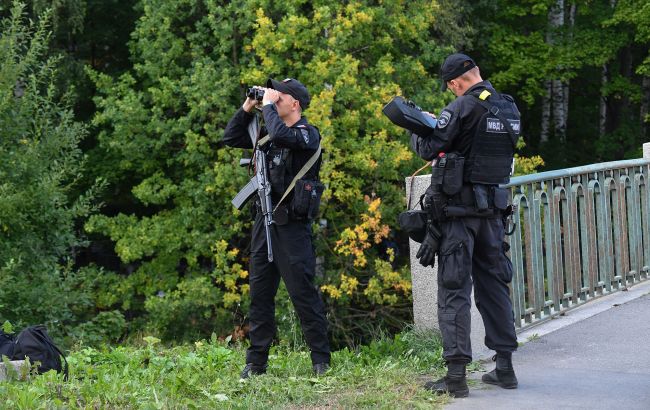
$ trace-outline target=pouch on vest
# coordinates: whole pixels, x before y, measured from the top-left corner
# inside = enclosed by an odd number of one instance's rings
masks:
[[[481,184],[473,184],[473,190],[475,197],[475,206],[478,212],[482,212],[487,211],[489,207],[488,200],[488,186]]]
[[[494,207],[502,211],[506,210],[508,206],[508,201],[510,194],[508,189],[496,187],[494,189]]]
[[[290,207],[293,218],[297,220],[311,220],[317,217],[321,199],[325,187],[320,181],[314,180],[302,180],[302,179],[295,182],[294,195]]]
[[[449,196],[453,196],[457,194],[461,191],[463,184],[463,177],[465,158],[455,153],[450,153],[446,155],[447,159],[444,171],[442,186],[444,193]]]
[[[271,190],[274,194],[278,195],[284,192],[288,185],[287,176],[287,171],[291,168],[289,150],[287,149],[278,149],[276,148],[271,150],[267,155],[267,159],[269,159],[268,168],[268,175],[271,186]]]

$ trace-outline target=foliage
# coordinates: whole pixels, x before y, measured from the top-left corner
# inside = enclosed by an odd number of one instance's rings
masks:
[[[251,10],[238,1],[223,6],[217,2],[177,1],[143,1],[144,16],[138,21],[130,47],[135,68],[116,79],[96,72],[90,72],[101,94],[96,100],[98,110],[93,123],[100,131],[98,135],[99,146],[90,154],[96,158],[103,158],[98,171],[107,177],[113,189],[109,206],[120,204],[117,215],[93,216],[86,225],[87,232],[108,235],[115,244],[115,250],[123,263],[132,265],[133,272],[127,276],[117,275],[111,286],[114,295],[113,306],[130,311],[134,315],[150,312],[149,328],[168,337],[189,337],[212,332],[227,333],[238,319],[230,316],[247,295],[245,256],[238,245],[246,246],[243,231],[249,224],[241,213],[233,210],[230,201],[247,177],[233,165],[239,153],[221,147],[219,142],[223,127],[231,114],[225,107],[235,107],[239,98],[234,75],[238,61],[230,54],[241,47],[241,33],[247,32],[254,22]]]
[[[322,228],[316,226],[319,254],[325,254],[323,290],[358,285],[354,297],[331,304],[332,314],[344,319],[346,305],[354,303],[357,310],[387,312],[395,305],[389,324],[396,329],[410,317],[410,290],[407,269],[394,269],[400,255],[390,232],[402,204],[402,177],[417,166],[403,131],[390,124],[381,113],[381,107],[393,94],[406,94],[423,104],[440,107],[447,101],[429,91],[437,82],[426,74],[435,70],[447,50],[426,40],[421,33],[437,31],[434,2],[354,2],[347,4],[251,1],[222,2],[189,0],[174,2],[152,0],[143,2],[143,16],[138,20],[130,47],[134,69],[116,79],[95,72],[91,73],[100,93],[93,125],[97,126],[99,146],[91,155],[105,159],[98,165],[119,196],[105,200],[122,202],[119,213],[93,216],[85,226],[89,233],[109,235],[122,262],[133,266],[133,272],[113,282],[116,308],[127,309],[136,315],[149,312],[149,328],[170,337],[190,337],[215,331],[223,333],[240,321],[247,304],[246,274],[249,216],[233,209],[229,201],[246,181],[246,171],[235,166],[241,152],[220,146],[223,126],[242,101],[240,84],[262,84],[270,76],[294,76],[309,85],[313,98],[307,117],[322,130],[325,155],[322,177],[328,187],[324,199]],[[386,221],[370,242],[365,235],[350,243],[349,231],[376,228],[364,224],[380,222],[382,212]],[[380,213],[364,221],[369,204],[363,197],[372,198],[371,212]],[[349,331],[339,327],[337,337]]]
[[[515,152],[515,161],[514,176],[526,175],[529,174],[534,173],[541,167],[545,165],[544,161],[541,156],[535,155],[530,157],[526,157],[519,154]],[[517,150],[522,150],[526,145],[526,144],[521,136],[517,143]]]
[[[58,57],[55,82],[58,90],[63,90],[71,96],[71,103],[74,107],[76,119],[85,121],[92,117],[95,109],[91,99],[94,92],[94,86],[83,70],[87,64],[100,71],[113,74],[122,72],[129,67],[127,43],[138,15],[137,0],[58,0],[54,1],[32,0],[23,0],[25,14],[29,19],[37,20],[41,14],[47,11],[50,17],[51,40],[48,44],[47,56]],[[15,0],[0,0],[0,17],[5,18],[9,16],[11,5]],[[88,147],[93,145],[93,135],[85,137],[84,145]]]
[[[92,268],[72,269],[74,250],[85,244],[74,224],[94,210],[93,197],[99,185],[80,196],[70,194],[83,169],[83,156],[77,145],[86,133],[86,126],[73,120],[73,115],[65,100],[57,100],[53,82],[57,59],[42,60],[48,39],[46,18],[26,26],[22,5],[15,4],[10,18],[3,20],[0,41],[0,59],[4,62],[0,67],[0,127],[2,134],[0,141],[0,307],[2,311],[1,321],[10,320],[15,327],[43,322],[50,324],[57,322],[63,325],[54,327],[53,333],[75,333],[74,327],[92,318],[95,308],[92,283],[98,273]]]
[[[476,30],[482,34],[469,52],[476,56],[483,72],[498,88],[513,95],[524,103],[520,105],[523,115],[523,129],[528,147],[522,154],[542,156],[550,169],[636,157],[649,127],[646,121],[647,107],[650,102],[650,90],[647,85],[650,69],[648,49],[648,25],[650,8],[645,0],[626,0],[611,2],[596,2],[584,0],[558,1],[532,0],[524,2],[507,0],[482,0],[473,4],[467,14],[476,24]],[[558,80],[570,87],[568,94],[568,118],[566,144],[552,136],[547,145],[540,144],[542,116],[542,99],[546,91],[545,83],[549,80]],[[550,27],[549,12],[561,4],[565,23],[559,27]],[[605,133],[599,131],[599,117],[603,116],[601,101],[606,101]]]
[[[313,406],[339,408],[377,407],[384,408],[439,408],[448,400],[444,397],[436,396],[419,387],[425,380],[438,374],[442,371],[441,346],[437,338],[427,333],[406,332],[391,338],[382,338],[357,350],[344,349],[333,354],[333,368],[326,376],[315,378],[312,374],[308,351],[304,348],[296,350],[279,347],[273,349],[268,374],[243,381],[239,380],[239,374],[244,364],[244,352],[241,346],[230,347],[215,337],[175,348],[165,348],[153,337],[144,337],[145,345],[139,348],[126,346],[94,348],[80,346],[69,355],[70,379],[66,383],[54,371],[26,382],[11,381],[0,384],[0,393],[6,406],[18,409],[47,408],[181,408],[280,408]]]

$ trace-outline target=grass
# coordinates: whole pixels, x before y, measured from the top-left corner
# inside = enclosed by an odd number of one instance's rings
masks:
[[[288,409],[381,408],[389,409],[412,408],[440,408],[449,398],[435,396],[420,387],[427,379],[440,376],[444,372],[439,339],[431,333],[408,331],[391,338],[383,337],[372,343],[354,350],[344,349],[333,353],[331,370],[324,376],[313,377],[308,351],[303,347],[294,348],[284,345],[272,347],[267,374],[244,380],[238,378],[244,363],[245,346],[228,344],[215,338],[177,347],[164,347],[153,337],[144,337],[142,345],[95,348],[77,346],[69,356],[70,379],[64,382],[61,375],[51,372],[24,381],[14,380],[0,383],[0,408],[15,409],[61,408],[142,409],[211,408],[228,409],[251,408]]]

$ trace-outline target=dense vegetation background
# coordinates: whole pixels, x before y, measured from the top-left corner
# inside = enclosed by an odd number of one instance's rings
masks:
[[[439,92],[438,67],[446,55],[459,49],[475,57],[485,78],[518,99],[524,122],[518,173],[641,156],[641,143],[648,140],[650,89],[650,4],[642,0],[573,1],[557,0],[404,1],[204,0],[34,0],[19,4],[1,0],[0,79],[0,319],[18,326],[44,321],[58,338],[90,344],[115,341],[146,332],[174,342],[210,336],[240,335],[247,319],[247,266],[250,220],[248,213],[235,211],[229,201],[247,179],[246,171],[236,165],[242,152],[222,146],[223,126],[242,101],[245,87],[263,83],[267,77],[297,77],[308,86],[314,99],[306,117],[321,129],[325,152],[322,176],[327,186],[320,220],[314,225],[319,258],[318,281],[327,303],[333,341],[339,346],[365,342],[382,331],[397,332],[411,319],[410,273],[407,264],[407,238],[397,229],[396,216],[405,207],[403,180],[424,163],[411,154],[405,132],[386,121],[380,109],[393,95],[405,95],[436,113],[454,97]],[[278,296],[280,339],[293,335],[296,322],[286,293]]]

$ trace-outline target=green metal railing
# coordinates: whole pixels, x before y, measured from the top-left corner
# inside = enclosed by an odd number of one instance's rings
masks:
[[[650,220],[649,159],[610,162],[516,177],[507,185],[512,191],[512,203],[519,208],[514,216],[516,224],[513,235],[507,237],[511,247],[510,254],[514,270],[511,287],[516,327],[523,328],[554,316],[594,298],[622,289],[648,278],[650,271]]]

